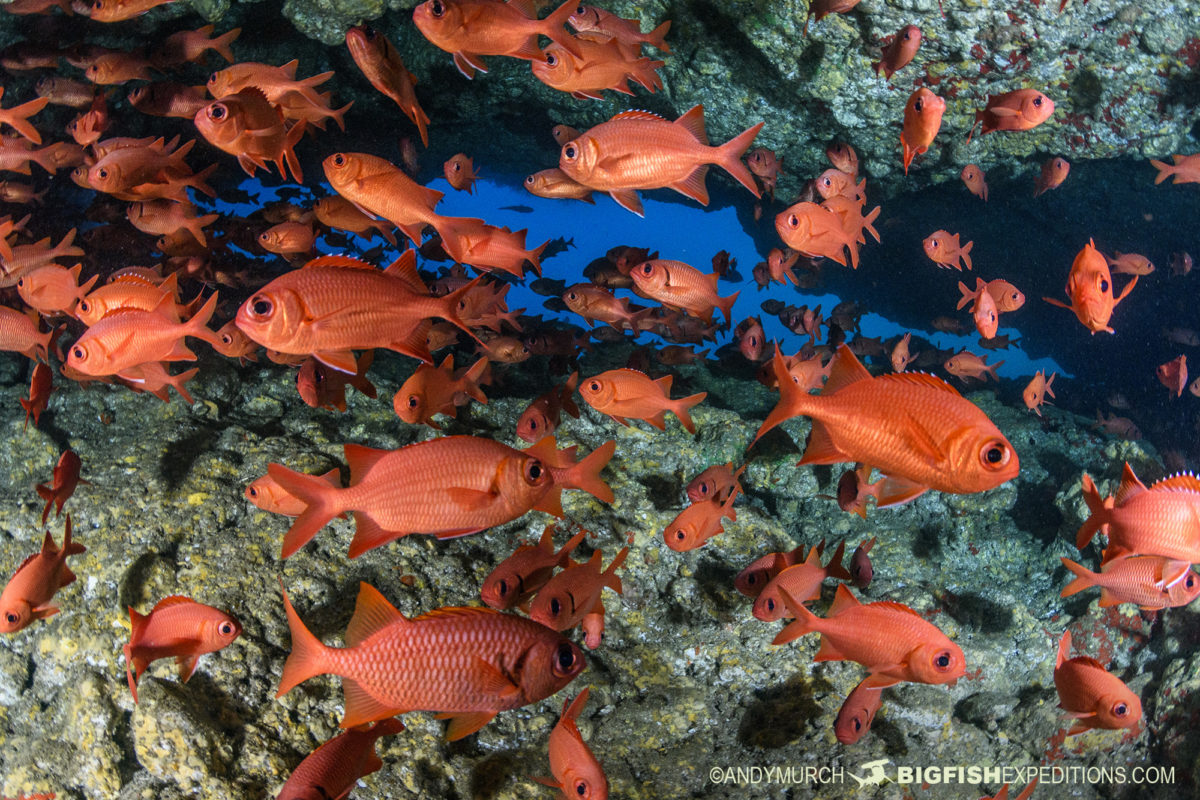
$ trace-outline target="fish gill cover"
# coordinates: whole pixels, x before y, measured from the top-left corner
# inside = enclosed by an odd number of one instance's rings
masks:
[[[1196,793],[1197,629],[1200,481],[1182,472],[1200,462],[1200,383],[1186,373],[1200,339],[1196,306],[1197,116],[1200,22],[1194,4],[1022,3],[611,3],[606,9],[520,0],[370,4],[14,0],[0,11],[0,214],[0,404],[4,415],[0,559],[8,579],[0,599],[0,794],[6,797],[155,798],[312,797],[530,798],[547,795],[532,775],[574,797],[951,797],[1011,794],[1038,797],[1182,797]],[[1019,768],[1003,773],[939,772],[955,766]]]

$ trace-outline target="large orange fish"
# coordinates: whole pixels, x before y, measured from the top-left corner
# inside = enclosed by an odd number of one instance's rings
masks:
[[[439,718],[451,718],[446,737],[453,742],[484,727],[498,712],[538,702],[563,688],[587,666],[583,652],[565,637],[534,621],[488,608],[445,607],[412,619],[405,618],[375,588],[361,582],[356,608],[345,635],[346,648],[325,647],[305,626],[284,591],[283,596],[292,638],[292,650],[284,666],[277,697],[310,678],[329,673],[342,676],[346,707],[341,727],[350,727],[416,710],[440,712]]]
[[[471,333],[455,311],[468,286],[439,298],[430,296],[416,269],[415,251],[409,249],[383,272],[368,263],[341,256],[323,256],[309,262],[303,268],[284,274],[255,293],[239,308],[236,318],[238,328],[251,339],[269,349],[291,354],[310,355],[329,367],[352,375],[358,371],[353,353],[355,349],[388,348],[427,362],[433,361],[426,344],[429,318],[442,318]]]
[[[495,568],[484,581],[481,588],[481,597],[487,605],[498,610],[506,610],[526,604],[550,579],[555,568],[566,568],[570,562],[570,553],[586,538],[587,530],[581,530],[567,541],[562,548],[556,551],[553,542],[555,525],[547,525],[537,545],[522,545]]]
[[[661,259],[652,259],[639,264],[630,272],[639,293],[644,296],[658,301],[668,307],[682,310],[707,322],[711,321],[714,308],[719,307],[725,316],[727,325],[731,323],[731,310],[740,292],[727,297],[719,297],[717,289],[720,276],[717,272],[705,275],[690,265],[680,261]]]
[[[344,800],[357,785],[359,780],[381,769],[384,764],[375,751],[375,744],[379,738],[402,732],[406,727],[397,719],[385,719],[371,726],[356,726],[327,741],[307,756],[294,770],[278,794],[279,800]]]
[[[153,361],[193,361],[197,358],[184,342],[184,337],[195,337],[212,344],[217,341],[216,334],[206,326],[217,305],[218,296],[215,292],[199,311],[186,322],[180,322],[175,315],[175,304],[169,295],[165,295],[155,310],[118,309],[89,328],[71,345],[66,360],[68,366],[85,374],[94,376],[118,374],[129,368]]]
[[[1071,736],[1094,728],[1109,729],[1133,728],[1142,718],[1141,700],[1117,677],[1111,674],[1095,659],[1085,656],[1070,657],[1072,638],[1068,630],[1060,640],[1054,672],[1054,681],[1060,701],[1059,707],[1075,720],[1066,736]]]
[[[213,607],[197,602],[186,596],[169,596],[158,602],[148,615],[143,615],[129,606],[131,629],[130,641],[122,647],[126,661],[128,684],[135,702],[138,702],[137,681],[153,661],[164,658],[176,657],[182,682],[187,682],[195,670],[200,656],[220,650],[232,643],[242,633],[242,626],[234,617]]]
[[[975,121],[968,135],[968,144],[977,126],[982,124],[981,135],[997,130],[1028,130],[1046,121],[1053,114],[1055,107],[1053,101],[1041,92],[1034,89],[1022,89],[995,96],[989,95],[985,109],[975,112]]]
[[[656,70],[664,66],[664,62],[636,56],[614,39],[597,42],[580,39],[574,42],[583,55],[577,58],[560,45],[552,44],[545,49],[542,60],[536,60],[531,63],[533,75],[550,87],[570,94],[577,99],[603,99],[603,91],[607,89],[629,95],[633,94],[628,85],[630,79],[652,93],[664,86]]]
[[[1134,554],[1154,555],[1200,564],[1200,479],[1187,473],[1163,479],[1146,488],[1126,462],[1120,485],[1115,495],[1102,499],[1090,475],[1085,473],[1082,480],[1082,492],[1090,514],[1077,533],[1076,546],[1082,550],[1091,540],[1098,530],[1108,535],[1110,541],[1104,552],[1103,564]]]
[[[665,430],[665,411],[673,412],[687,431],[694,434],[695,427],[688,410],[703,401],[708,393],[704,392],[673,400],[669,396],[673,376],[668,375],[655,381],[640,371],[624,368],[607,371],[585,380],[580,388],[581,397],[594,409],[609,416],[621,424],[628,426],[627,418],[643,420],[659,430]]]
[[[832,208],[807,201],[801,201],[780,212],[775,219],[775,229],[785,244],[802,255],[830,258],[844,266],[848,263],[842,251],[849,250],[851,267],[857,269],[859,257],[856,235],[846,231],[841,217]]]
[[[66,557],[86,552],[86,548],[72,540],[71,518],[68,514],[66,524],[62,549],[57,548],[50,533],[46,532],[40,552],[30,555],[18,568],[0,593],[0,633],[14,633],[30,625],[34,620],[48,618],[60,610],[50,604],[55,592],[75,581],[76,577],[66,563]]]
[[[271,104],[261,90],[256,87],[249,87],[221,98],[196,112],[194,122],[200,133],[213,145],[237,158],[240,165],[247,174],[253,176],[257,167],[269,171],[268,161],[274,162],[282,178],[286,179],[288,169],[296,182],[303,182],[301,170],[294,148],[304,133],[306,123],[302,120],[288,127],[280,108]]]
[[[571,179],[594,190],[608,192],[616,202],[639,216],[644,216],[637,190],[671,188],[705,205],[709,204],[705,181],[708,165],[717,164],[756,196],[760,196],[754,177],[741,159],[764,124],[758,123],[723,145],[710,147],[705,129],[703,105],[696,105],[673,123],[647,111],[627,111],[591,128],[562,146],[559,167]]]
[[[397,51],[388,38],[368,25],[360,25],[347,31],[345,40],[352,57],[360,70],[376,90],[393,100],[417,127],[424,147],[428,147],[428,117],[421,107],[414,90],[417,79],[405,66]]]
[[[1106,563],[1097,574],[1065,557],[1060,557],[1064,566],[1076,576],[1060,593],[1064,598],[1093,587],[1101,588],[1099,607],[1105,608],[1125,603],[1133,603],[1143,610],[1158,610],[1169,607],[1181,607],[1190,604],[1200,593],[1200,577],[1188,562],[1170,559],[1160,556],[1149,555],[1123,557]]]
[[[1129,293],[1137,283],[1139,276],[1135,275],[1118,296],[1114,297],[1111,276],[1106,259],[1095,247],[1090,239],[1088,244],[1077,255],[1072,264],[1066,287],[1066,293],[1071,301],[1070,305],[1048,297],[1042,297],[1047,302],[1073,311],[1082,324],[1093,334],[1102,331],[1112,333],[1116,332],[1108,325],[1114,309]]]
[[[608,782],[602,767],[585,743],[576,725],[576,720],[587,702],[590,689],[586,688],[573,701],[564,699],[560,718],[549,736],[549,757],[553,778],[536,777],[532,780],[562,791],[560,796],[585,800],[608,800]]]
[[[343,449],[350,468],[350,483],[346,489],[335,488],[318,476],[305,475],[271,463],[267,472],[288,492],[307,505],[284,537],[282,558],[289,557],[338,514],[353,510],[357,529],[348,554],[352,558],[401,537],[419,533],[445,538],[469,535],[514,519],[537,507],[555,484],[547,465],[538,457],[483,437],[453,436],[418,442],[390,452],[347,443]]]
[[[821,645],[813,661],[852,660],[864,665],[870,673],[859,686],[869,688],[884,688],[906,681],[930,684],[952,683],[964,675],[966,667],[963,652],[945,634],[908,606],[888,601],[862,604],[844,584],[839,584],[834,601],[825,619],[816,616],[785,591],[782,596],[795,619],[774,638],[773,644],[780,645],[812,632],[821,633]]]
[[[543,59],[542,52],[538,45],[538,35],[545,36],[575,55],[580,55],[579,45],[564,27],[579,5],[575,0],[567,0],[544,20],[537,20],[531,0],[500,3],[489,0],[426,0],[413,10],[413,21],[419,31],[436,47],[452,54],[455,65],[464,76],[471,80],[477,71],[485,73],[489,70],[481,56],[507,56],[530,61]]]
[[[71,315],[76,303],[93,287],[99,276],[93,276],[81,285],[78,282],[83,264],[77,264],[69,269],[52,262],[43,266],[35,268],[24,274],[17,281],[18,293],[27,305],[46,316],[50,316],[61,313]]]
[[[905,174],[916,155],[926,152],[939,131],[945,108],[945,101],[926,88],[922,87],[913,92],[905,106],[903,126],[900,139],[903,151],[903,162]]]
[[[891,490],[877,497],[879,507],[907,502],[929,489],[954,493],[970,493],[988,490],[1016,477],[1020,468],[1017,453],[986,415],[941,379],[921,373],[895,373],[874,377],[862,366],[847,345],[838,346],[822,395],[811,395],[799,389],[788,375],[782,355],[777,353],[772,363],[781,391],[780,401],[759,429],[755,441],[788,418],[799,415],[812,417],[812,431],[800,464],[826,464],[858,461],[876,468],[891,479]]]

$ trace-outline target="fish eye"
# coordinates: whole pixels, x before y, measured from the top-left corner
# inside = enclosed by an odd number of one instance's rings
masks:
[[[686,534],[683,528],[678,528],[675,532],[675,538],[679,541],[684,541],[686,538]]]
[[[575,783],[575,791],[578,796],[583,797],[587,795],[588,791],[588,786],[586,782],[581,779]]]
[[[377,33],[372,27],[364,25],[362,31],[365,37],[369,40],[375,40]]]
[[[24,281],[23,277],[18,279],[17,284],[18,288],[19,288],[23,287]]]
[[[524,183],[527,185],[534,185],[534,175],[530,175],[526,177]]]
[[[1185,581],[1185,588],[1192,589],[1195,585],[1195,578],[1194,573],[1189,573]]]
[[[256,487],[250,485],[247,489],[248,496],[252,499],[257,499],[258,495],[258,491]]]
[[[930,241],[930,246],[934,248],[940,247],[939,246],[939,241],[940,240],[934,239]]]
[[[986,466],[993,467],[1003,467],[1009,462],[1011,455],[1007,447],[998,441],[993,441],[984,447],[981,452]]]
[[[233,342],[232,336],[227,333],[226,334],[222,334],[221,339],[224,345],[231,345]]]
[[[1129,710],[1127,704],[1123,702],[1119,702],[1112,709],[1114,716],[1123,717],[1127,715]]]
[[[1034,106],[1040,108],[1042,104],[1043,99],[1041,95],[1036,96],[1033,101]]]
[[[226,108],[221,104],[215,104],[210,107],[208,115],[213,120],[219,121],[225,118],[226,114]]]
[[[342,153],[338,153],[333,156],[333,162],[335,166],[340,167],[345,166],[346,162],[346,157]]]
[[[861,731],[862,727],[861,721],[856,717],[852,719],[852,723],[854,727],[854,731],[857,733]]]
[[[210,74],[208,81],[209,84],[215,84],[218,80],[218,73],[215,72]]]
[[[911,33],[910,33],[906,31],[903,35],[903,37],[902,37],[904,41],[909,41],[911,38]]]
[[[757,573],[752,572],[746,577],[746,581],[748,585],[752,586],[756,584],[758,579]]]
[[[90,304],[85,300],[81,300],[78,306],[79,310],[85,313],[90,312]]]
[[[430,7],[431,14],[436,18],[441,18],[444,14],[446,9],[441,0],[431,0]]]
[[[234,625],[229,621],[223,621],[218,629],[219,633],[224,636],[232,635],[234,631]]]
[[[581,5],[577,7],[575,14],[581,16],[585,14],[586,10],[585,6]]]
[[[550,66],[555,66],[558,60],[554,53],[546,53],[545,56],[545,63]]]
[[[571,291],[567,293],[567,299],[572,301],[578,299],[577,292]]]
[[[642,271],[644,275],[650,275],[653,271],[653,265],[648,262],[642,265],[641,271]]]
[[[589,384],[589,390],[595,392],[600,391],[601,387],[600,382],[596,381],[591,381]]]
[[[557,597],[553,597],[550,602],[550,608],[551,612],[554,616],[558,616],[562,612],[562,607],[561,603]]]
[[[82,346],[76,345],[72,347],[71,353],[74,358],[78,360],[84,360],[86,357],[86,351]]]
[[[1109,290],[1109,284],[1107,280],[1102,278],[1100,283],[1100,287],[1101,291],[1107,293]]]
[[[576,158],[576,149],[574,144],[569,144],[563,147],[563,156],[569,160],[572,160]]]
[[[935,667],[940,670],[944,670],[949,668],[952,662],[952,659],[948,651],[943,650],[936,655],[933,661]]]
[[[768,612],[774,612],[776,604],[773,598],[772,599],[768,599],[766,604]]]
[[[536,431],[538,427],[538,423],[536,419],[530,419],[528,422],[528,426],[531,431]]]
[[[273,304],[266,296],[259,295],[251,300],[251,310],[255,316],[268,316],[273,310]]]
[[[20,620],[19,616],[16,612],[8,611],[5,616],[7,622],[11,624],[16,624]]]
[[[569,642],[563,642],[559,646],[555,654],[554,660],[556,673],[561,676],[565,676],[577,667],[577,660],[575,652]]]
[[[793,214],[788,216],[788,225],[791,227],[798,227],[799,221],[797,215]]]
[[[508,587],[507,583],[504,579],[500,579],[498,583],[497,588],[498,594],[502,597],[506,596],[508,592]]]
[[[410,409],[415,409],[419,407],[420,401],[418,396],[414,394],[409,396],[407,403]]]
[[[541,482],[546,474],[545,470],[539,461],[532,458],[526,466],[525,473],[526,481],[532,484],[536,484]]]
[[[97,174],[100,179],[107,179],[109,173],[108,173],[107,169],[102,168]]]
[[[920,113],[923,109],[923,100],[919,99],[914,103],[914,112]]]

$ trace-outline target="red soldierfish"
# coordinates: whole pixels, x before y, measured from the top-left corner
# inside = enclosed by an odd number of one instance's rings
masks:
[[[1046,121],[1053,114],[1055,106],[1052,100],[1036,89],[1022,89],[995,96],[989,95],[985,109],[976,112],[975,121],[968,135],[968,144],[976,127],[982,123],[981,135],[997,130],[1028,130]]]
[[[623,592],[621,579],[615,574],[627,557],[630,548],[626,547],[620,551],[607,568],[602,570],[602,555],[600,550],[595,550],[589,561],[579,564],[568,564],[567,568],[550,579],[534,598],[529,611],[531,619],[557,631],[565,631],[579,624],[585,616],[599,605],[602,591],[607,586],[619,594]]]
[[[905,174],[916,155],[926,152],[939,130],[945,109],[945,101],[926,88],[921,87],[911,95],[904,109],[904,121],[900,138],[903,151],[903,163]]]
[[[45,524],[51,507],[56,506],[56,517],[61,516],[64,503],[71,497],[77,485],[81,482],[80,477],[81,460],[77,454],[70,450],[66,450],[60,456],[53,470],[52,483],[36,485],[37,494],[46,502],[42,517],[42,524]]]
[[[1118,296],[1113,295],[1111,274],[1106,259],[1094,246],[1094,241],[1090,241],[1077,255],[1072,264],[1066,287],[1066,293],[1071,301],[1070,305],[1048,297],[1042,297],[1047,302],[1073,311],[1082,324],[1093,334],[1101,331],[1115,333],[1108,324],[1115,306],[1125,298],[1137,283],[1139,276],[1134,276]]]
[[[1059,706],[1076,720],[1066,734],[1070,736],[1095,728],[1110,729],[1133,728],[1140,720],[1143,714],[1140,699],[1117,677],[1111,674],[1095,659],[1085,656],[1070,657],[1072,638],[1068,630],[1061,638],[1054,671],[1054,681],[1060,700]]]
[[[17,569],[0,594],[0,633],[14,633],[30,625],[34,620],[46,618],[58,613],[59,609],[49,604],[57,591],[75,581],[76,577],[66,563],[66,557],[86,552],[86,547],[72,541],[72,526],[69,514],[66,523],[62,550],[57,548],[50,533],[46,532],[41,551],[29,556]]]
[[[1107,533],[1110,542],[1104,552],[1103,564],[1134,554],[1154,555],[1200,564],[1200,478],[1185,473],[1160,480],[1146,488],[1126,462],[1119,488],[1114,496],[1102,499],[1093,480],[1085,473],[1082,480],[1082,492],[1090,514],[1077,533],[1076,546],[1081,550],[1089,543],[1097,531]]]
[[[186,682],[195,670],[200,656],[223,649],[237,639],[243,628],[236,619],[226,613],[183,596],[169,596],[158,602],[148,615],[142,615],[129,606],[131,629],[130,641],[122,648],[126,659],[128,685],[137,703],[137,680],[153,661],[163,658],[175,657],[179,667],[181,681]]]
[[[818,618],[785,591],[784,599],[796,619],[775,637],[773,644],[782,644],[812,632],[821,633],[821,645],[813,661],[852,660],[866,666],[870,674],[859,685],[865,688],[884,688],[905,681],[933,684],[952,683],[965,674],[965,658],[960,648],[947,638],[945,634],[909,607],[891,601],[861,604],[845,584],[839,584],[836,596],[826,618]]]
[[[608,800],[608,782],[601,765],[584,742],[576,724],[576,720],[587,702],[590,689],[586,688],[572,701],[564,699],[559,721],[551,732],[549,739],[549,755],[553,779],[542,777],[532,778],[538,782],[561,791],[561,797],[580,798],[587,800]]]
[[[570,683],[587,665],[582,651],[565,637],[534,621],[488,608],[445,607],[412,619],[405,618],[375,588],[361,582],[355,611],[344,637],[346,648],[325,647],[304,625],[284,591],[283,596],[294,648],[285,663],[277,696],[281,696],[308,679],[325,673],[342,676],[346,710],[341,727],[350,727],[416,710],[442,712],[437,718],[451,718],[446,737],[452,742],[480,729],[500,711],[516,708],[544,699]]]
[[[841,744],[855,744],[869,731],[875,715],[882,704],[882,689],[865,686],[865,678],[846,698],[834,722],[835,736]]]
[[[908,25],[900,30],[889,44],[882,48],[880,61],[874,62],[871,66],[878,76],[881,69],[889,81],[893,74],[911,62],[921,45],[922,35],[920,28],[915,25]]]
[[[421,107],[415,93],[416,77],[408,71],[395,48],[387,37],[367,25],[360,25],[347,31],[345,41],[355,62],[364,75],[376,90],[393,100],[417,127],[424,147],[428,147],[428,117]]]
[[[523,545],[497,566],[484,581],[481,588],[481,596],[486,605],[499,610],[507,610],[524,604],[549,581],[555,568],[566,568],[570,562],[570,553],[586,538],[587,530],[581,530],[567,541],[561,549],[556,551],[553,542],[555,525],[547,525],[537,545]]]
[[[357,726],[329,740],[316,749],[296,767],[278,795],[281,800],[301,800],[323,798],[334,800],[347,797],[360,779],[381,769],[384,764],[375,752],[375,742],[381,737],[400,733],[406,728],[398,719],[385,719],[371,726]]]

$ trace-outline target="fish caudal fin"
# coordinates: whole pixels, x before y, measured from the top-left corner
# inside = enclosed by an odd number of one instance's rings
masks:
[[[1060,557],[1064,566],[1077,577],[1061,590],[1060,596],[1064,598],[1085,590],[1096,584],[1095,580],[1096,575],[1081,565],[1065,557]]]
[[[760,122],[744,131],[736,137],[717,148],[716,160],[714,162],[740,183],[756,197],[761,195],[754,177],[742,159],[765,123]]]
[[[1158,160],[1151,159],[1150,164],[1159,171],[1155,179],[1155,184],[1158,185],[1164,181],[1175,172],[1174,167]]]
[[[567,0],[563,4],[540,23],[541,33],[568,51],[577,58],[583,60],[585,57],[579,47],[578,40],[567,31],[565,27],[569,22],[569,17],[575,13],[578,8],[578,3],[573,0]]]
[[[696,430],[695,425],[690,415],[689,410],[704,400],[707,396],[707,392],[701,392],[690,396],[673,401],[673,406],[671,409],[685,429],[691,434],[695,434]]]
[[[331,649],[321,643],[307,628],[293,607],[281,580],[281,589],[289,626],[292,644],[292,650],[286,659],[276,697],[281,697],[293,688],[308,679],[325,673],[325,655]]]
[[[1077,532],[1076,541],[1076,548],[1082,550],[1091,540],[1097,531],[1110,522],[1111,498],[1107,500],[1102,499],[1090,475],[1085,473],[1082,480],[1082,493],[1089,510],[1090,515]]]
[[[778,645],[786,643],[812,632],[817,631],[820,619],[796,600],[786,589],[781,589],[781,594],[786,606],[793,616],[795,621],[791,622],[772,640],[772,644]]]
[[[665,37],[670,30],[671,20],[666,20],[645,36],[645,43],[649,44],[664,53],[671,54],[671,50],[665,41]]]
[[[780,393],[780,400],[759,428],[754,440],[755,443],[766,433],[783,422],[802,413],[807,404],[804,398],[807,394],[796,385],[785,364],[783,357],[776,344],[772,365]]]
[[[296,519],[284,538],[281,557],[288,558],[312,539],[317,532],[344,510],[338,502],[338,494],[341,490],[330,485],[324,478],[296,472],[278,464],[268,464],[268,473],[283,489],[305,504],[305,509]]]

